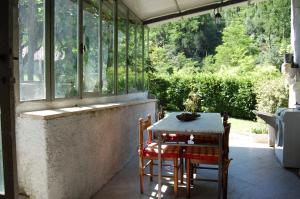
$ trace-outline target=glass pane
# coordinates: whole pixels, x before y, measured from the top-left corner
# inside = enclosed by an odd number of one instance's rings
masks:
[[[126,92],[126,34],[127,14],[127,9],[119,0],[118,7],[118,33],[118,93],[120,93],[121,94]]]
[[[44,7],[44,0],[37,1],[19,0],[19,67],[20,89],[20,101],[38,100],[45,99],[46,95],[45,90],[45,56],[44,52],[45,48],[44,41],[44,16],[45,12]]]
[[[145,48],[144,51],[145,52],[144,57],[145,55],[144,64],[145,69],[144,76],[144,90],[148,90],[149,78],[148,73],[150,64],[149,51],[149,28],[145,28],[144,37]]]
[[[84,45],[83,64],[83,74],[84,92],[96,92],[100,91],[100,84],[99,55],[99,8],[97,0],[85,0],[83,3],[83,41]]]
[[[2,136],[1,121],[2,120],[1,117],[1,106],[0,109],[0,195],[4,195],[4,190],[5,192],[4,185],[4,179],[3,164],[3,160],[2,145]]]
[[[55,15],[54,34],[55,62],[55,98],[72,97],[78,95],[77,60],[77,54],[78,50],[77,45],[77,5],[77,1],[71,0],[58,0],[54,1],[54,10]]]
[[[135,18],[132,13],[130,13],[129,18],[129,46],[128,57],[129,61],[128,76],[128,87],[129,93],[132,93],[137,91],[136,86],[136,64],[135,66],[136,60],[136,49],[135,51],[136,43],[136,36],[135,38],[136,29]]]
[[[143,43],[142,36],[142,25],[137,25],[137,56],[136,60],[137,76],[137,88],[139,91],[143,90],[143,82],[142,77],[143,73],[142,58],[142,41]]]
[[[105,1],[103,1],[102,16],[102,30],[103,28],[102,35],[102,57],[103,55],[102,60],[103,61],[102,66],[102,94],[113,94],[114,92],[114,77],[113,56],[113,7],[112,3]]]

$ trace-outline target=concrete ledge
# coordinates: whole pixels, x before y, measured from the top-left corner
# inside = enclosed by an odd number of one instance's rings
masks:
[[[112,103],[100,104],[81,106],[64,108],[44,110],[39,111],[25,112],[20,114],[21,119],[22,118],[27,118],[43,120],[49,120],[58,118],[62,117],[73,116],[77,114],[81,114],[85,113],[92,112],[109,109],[136,105],[150,103],[158,101],[155,99],[147,99],[145,100],[139,100],[127,102]]]

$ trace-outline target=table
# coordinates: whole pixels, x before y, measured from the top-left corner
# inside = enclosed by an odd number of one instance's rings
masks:
[[[158,172],[158,198],[161,198],[162,175],[161,150],[161,142],[162,144],[161,136],[163,133],[172,134],[182,134],[191,135],[189,134],[198,135],[214,135],[218,136],[219,140],[218,144],[220,152],[219,153],[220,157],[219,158],[219,171],[218,176],[219,180],[218,189],[218,197],[221,198],[222,186],[222,169],[223,165],[222,156],[222,148],[224,129],[221,116],[219,113],[200,113],[202,116],[193,121],[185,122],[180,121],[175,117],[182,112],[173,112],[168,114],[167,114],[165,118],[153,124],[151,128],[153,133],[158,136],[158,167],[159,165]],[[176,143],[180,146],[183,146],[188,144]],[[190,146],[200,146],[198,145],[189,145]],[[169,143],[163,143],[168,145]]]

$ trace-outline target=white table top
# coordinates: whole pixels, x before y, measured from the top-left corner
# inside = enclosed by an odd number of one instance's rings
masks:
[[[193,121],[183,122],[177,119],[176,116],[182,112],[173,112],[168,114],[167,113],[166,117],[159,121],[153,124],[152,129],[153,133],[172,133],[191,134],[216,134],[223,134],[224,132],[224,127],[223,127],[221,115],[218,113],[200,113],[201,115],[202,116]]]

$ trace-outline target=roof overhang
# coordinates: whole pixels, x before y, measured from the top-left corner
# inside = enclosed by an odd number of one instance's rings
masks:
[[[143,21],[143,24],[147,25],[157,23],[164,21],[168,21],[177,18],[187,16],[193,16],[203,14],[220,7],[226,7],[238,4],[253,3],[251,2],[263,1],[261,0],[202,0],[123,0],[123,3]]]

